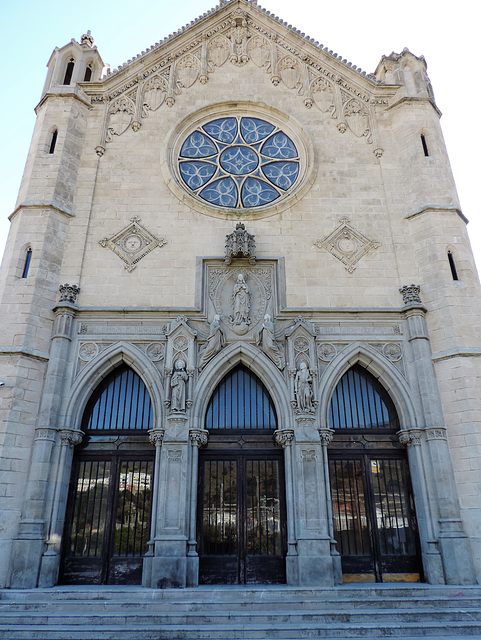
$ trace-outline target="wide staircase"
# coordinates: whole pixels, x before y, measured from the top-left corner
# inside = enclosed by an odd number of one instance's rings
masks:
[[[180,590],[156,590],[131,587],[60,587],[31,590],[0,590],[0,640],[105,640],[178,640],[283,639],[298,640],[302,638],[346,639],[351,638],[481,638],[481,587],[468,587],[385,584],[381,585],[345,585],[333,588],[255,587],[203,587]]]

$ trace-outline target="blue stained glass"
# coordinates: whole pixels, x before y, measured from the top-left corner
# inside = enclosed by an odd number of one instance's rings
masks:
[[[263,166],[262,169],[265,176],[274,184],[281,189],[286,190],[292,186],[296,180],[299,172],[299,166],[297,162],[274,162]]]
[[[236,146],[227,149],[220,155],[220,163],[223,169],[232,174],[237,175],[245,175],[252,172],[257,168],[259,161],[257,154],[250,148],[243,146]]]
[[[237,133],[237,122],[236,118],[231,117],[229,118],[223,118],[212,121],[203,126],[204,131],[218,141],[230,144],[235,140]]]
[[[279,193],[272,187],[266,183],[258,179],[249,177],[244,183],[241,194],[242,202],[243,206],[247,208],[261,206],[272,202],[279,197]]]
[[[209,163],[196,161],[192,161],[190,162],[184,162],[180,164],[180,171],[184,181],[192,190],[196,190],[206,184],[213,176],[217,168],[215,165]]]
[[[275,127],[266,121],[256,118],[242,118],[240,126],[243,139],[246,143],[250,144],[258,142],[264,139],[274,131]]]
[[[236,207],[238,196],[236,184],[232,178],[228,177],[217,180],[205,188],[200,192],[200,196],[205,200],[213,204],[224,207]]]
[[[268,157],[278,159],[287,159],[296,158],[298,155],[297,149],[292,141],[287,135],[282,132],[278,132],[266,141],[263,146],[261,152]]]
[[[202,158],[212,156],[217,153],[217,149],[213,142],[206,136],[200,132],[196,131],[189,135],[183,144],[180,153],[181,156],[187,158]]]

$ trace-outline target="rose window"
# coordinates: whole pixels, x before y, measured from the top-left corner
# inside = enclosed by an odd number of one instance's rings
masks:
[[[219,207],[236,208],[253,208],[268,205],[285,196],[296,184],[299,177],[300,161],[299,152],[291,138],[278,127],[262,119],[251,117],[230,116],[212,120],[204,124],[188,135],[182,144],[178,156],[178,164],[181,178],[186,187],[194,194],[206,202]]]

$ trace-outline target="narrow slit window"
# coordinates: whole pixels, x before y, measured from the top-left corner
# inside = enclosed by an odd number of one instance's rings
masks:
[[[32,253],[32,249],[29,247],[26,251],[24,265],[22,274],[22,278],[27,278],[28,273],[31,261]]]
[[[48,153],[50,154],[54,154],[56,143],[57,142],[58,130],[54,129],[52,133]]]
[[[458,281],[459,279],[457,272],[456,266],[453,254],[449,249],[447,253],[450,268],[451,270],[452,277],[454,281]]]
[[[425,157],[429,157],[429,152],[425,135],[423,134],[421,134],[421,141]]]
[[[84,81],[87,82],[91,81],[92,75],[92,65],[89,64],[86,68],[84,77]]]
[[[63,84],[64,85],[70,85],[70,83],[72,78],[74,67],[74,63],[75,65],[74,59],[70,59],[67,65],[64,79]]]

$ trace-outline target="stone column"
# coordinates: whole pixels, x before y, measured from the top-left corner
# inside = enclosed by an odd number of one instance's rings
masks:
[[[342,584],[342,574],[341,557],[337,547],[337,542],[334,536],[334,525],[333,518],[332,499],[330,485],[330,473],[327,447],[333,441],[334,430],[327,428],[320,428],[318,430],[322,448],[322,459],[324,474],[324,483],[326,495],[326,500],[328,519],[329,533],[331,541],[331,554],[333,561],[334,580],[335,584]]]
[[[189,433],[191,444],[190,486],[190,505],[189,528],[189,535],[187,557],[187,586],[198,586],[199,564],[196,535],[197,524],[198,474],[199,447],[206,445],[208,440],[208,431],[200,429],[191,429]]]
[[[165,432],[160,450],[160,462],[158,476],[158,492],[156,500],[155,531],[150,582],[147,586],[161,588],[186,587],[187,583],[187,544],[189,537],[189,523],[190,489],[188,468],[189,462],[189,433],[186,414],[179,412],[167,416]]]
[[[285,480],[286,494],[287,535],[286,577],[288,585],[295,585],[299,584],[298,566],[297,559],[297,545],[295,527],[295,506],[293,474],[292,445],[294,438],[294,429],[282,429],[275,431],[274,435],[275,443],[283,447],[284,451]]]
[[[429,494],[433,496],[438,509],[437,536],[443,563],[445,582],[449,584],[472,584],[476,582],[473,566],[472,557],[468,538],[463,529],[453,467],[448,446],[441,401],[432,361],[432,356],[425,316],[426,311],[421,302],[420,295],[420,286],[411,285],[399,289],[405,302],[404,313],[407,322],[408,336],[425,422],[426,450],[429,456],[431,476],[428,480]]]
[[[64,519],[74,446],[82,441],[84,434],[81,430],[62,429],[60,433],[60,452],[57,459],[55,483],[53,488],[53,492],[49,522],[49,528],[47,540],[47,548],[42,557],[38,583],[38,587],[51,587],[57,584],[60,560],[62,535],[64,524]]]
[[[80,288],[75,285],[64,284],[60,286],[60,300],[55,310],[55,320],[42,400],[40,405],[38,422],[40,426],[36,429],[32,455],[18,535],[13,546],[12,568],[10,586],[21,588],[32,588],[38,584],[42,556],[45,550],[46,539],[51,526],[50,517],[52,513],[49,497],[55,490],[55,472],[52,465],[55,445],[57,441],[57,422],[65,378],[65,369],[69,360],[69,353],[73,323],[77,309],[75,302]]]
[[[152,559],[154,555],[155,538],[156,534],[157,518],[159,495],[160,469],[161,457],[161,448],[165,432],[165,430],[160,428],[149,430],[149,439],[151,444],[155,446],[155,455],[153,481],[152,494],[151,529],[150,539],[148,542],[148,550],[144,556],[142,575],[142,586],[147,587],[152,586]]]
[[[297,493],[296,497],[297,509],[295,529],[297,545],[297,558],[299,581],[299,585],[312,586],[330,586],[334,584],[334,576],[333,559],[331,555],[331,536],[329,532],[329,522],[324,471],[322,446],[320,442],[315,419],[312,415],[298,415],[296,419],[294,457],[294,477],[296,477]]]
[[[445,582],[442,560],[435,532],[435,520],[430,501],[427,486],[425,464],[423,457],[422,442],[422,429],[406,429],[397,433],[401,443],[407,446],[410,473],[416,508],[416,515],[419,529],[421,549],[425,579],[429,584],[444,584]]]

